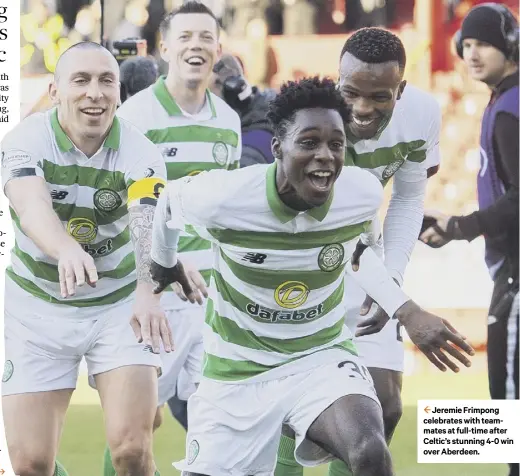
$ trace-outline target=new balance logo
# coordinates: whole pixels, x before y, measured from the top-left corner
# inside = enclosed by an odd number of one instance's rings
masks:
[[[151,345],[145,345],[143,349],[143,352],[148,352],[153,353],[153,349]]]
[[[267,255],[259,253],[247,253],[242,259],[242,260],[252,262],[250,263],[257,264],[263,264],[265,260],[267,257]]]
[[[63,191],[52,190],[51,193],[51,198],[55,200],[62,200],[66,198],[69,192]]]
[[[178,149],[174,147],[172,148],[165,147],[164,149],[163,147],[162,153],[164,156],[171,157],[175,157]]]

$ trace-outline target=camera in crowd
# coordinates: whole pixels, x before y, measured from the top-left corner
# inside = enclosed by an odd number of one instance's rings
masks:
[[[132,58],[138,56],[147,57],[147,42],[145,39],[137,38],[128,38],[123,40],[113,42],[111,50],[119,65],[128,58]]]

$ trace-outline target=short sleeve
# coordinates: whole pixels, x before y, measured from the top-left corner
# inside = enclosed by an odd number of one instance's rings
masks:
[[[374,220],[378,213],[384,199],[383,186],[377,177],[367,170],[354,166],[344,167],[334,187],[334,193],[340,200],[350,223],[360,223]]]
[[[138,156],[137,160],[129,162],[129,165],[125,171],[125,181],[128,193],[128,204],[132,205],[136,203],[144,203],[148,202],[153,205],[166,184],[166,167],[162,156],[156,146],[145,137],[142,134],[138,141],[134,141],[134,146],[139,152],[133,152],[133,156]],[[140,134],[137,130],[134,134]]]
[[[440,163],[440,141],[441,119],[441,112],[440,107],[435,98],[429,97],[427,101],[423,101],[424,112],[420,121],[424,126],[422,138],[425,142],[421,148],[413,152],[413,157],[409,157],[396,173],[395,177],[405,182],[419,182],[431,176],[438,170]]]
[[[218,227],[218,218],[220,211],[228,196],[232,187],[231,177],[235,172],[219,169],[203,172],[197,175],[185,177],[168,183],[167,190],[170,205],[171,219],[167,226],[180,229],[192,234],[197,234],[207,239],[212,239],[207,230]]]
[[[43,165],[43,158],[45,155],[45,135],[33,129],[41,129],[41,124],[37,117],[31,117],[24,120],[5,136],[1,143],[1,168],[2,186],[4,190],[6,185],[13,179],[31,176],[38,176],[44,178]]]
[[[432,98],[430,108],[429,107],[430,113],[426,122],[429,126],[426,130],[426,152],[425,167],[427,170],[433,167],[438,167],[440,164],[440,136],[442,117],[440,106],[434,98]]]

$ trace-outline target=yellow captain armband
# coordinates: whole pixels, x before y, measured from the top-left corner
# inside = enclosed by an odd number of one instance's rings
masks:
[[[148,177],[150,178],[145,178],[132,183],[128,189],[128,205],[137,204],[151,204],[155,205],[160,194],[166,185],[166,181],[160,178],[154,177]]]

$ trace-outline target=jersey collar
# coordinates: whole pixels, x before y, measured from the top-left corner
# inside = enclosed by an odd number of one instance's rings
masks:
[[[170,116],[182,116],[183,114],[181,108],[177,104],[172,96],[168,90],[165,83],[165,76],[161,76],[156,82],[153,87],[153,91],[157,99],[162,106]],[[206,97],[211,109],[212,114],[212,118],[216,118],[216,110],[212,100],[209,91],[206,91]]]
[[[58,146],[62,152],[68,152],[75,148],[73,143],[62,128],[59,122],[58,117],[57,108],[55,108],[51,115],[50,121]],[[112,125],[104,142],[103,146],[114,150],[118,150],[120,145],[121,126],[118,118],[115,115]]]
[[[286,223],[295,218],[300,212],[289,207],[281,200],[276,188],[276,177],[277,163],[276,161],[267,168],[266,177],[266,192],[268,204],[271,210],[281,223]],[[309,215],[318,221],[323,221],[329,211],[333,198],[334,190],[333,188],[327,200],[323,205],[304,211]]]

